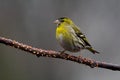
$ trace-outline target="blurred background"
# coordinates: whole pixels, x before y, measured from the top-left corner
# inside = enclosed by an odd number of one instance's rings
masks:
[[[0,0],[0,36],[13,39],[26,44],[31,45],[35,47],[46,49],[49,49],[58,51],[62,50],[62,49],[55,39],[55,35],[56,25],[52,23],[56,19],[60,17],[65,16],[70,17],[79,27],[80,25],[81,30],[86,36],[94,48],[100,52],[102,53],[98,55],[94,55],[90,52],[85,50],[74,54],[67,52],[69,53],[76,56],[81,55],[85,57],[88,57],[93,59],[112,63],[119,64],[120,64],[120,46],[119,48],[120,42],[120,0],[63,0],[65,1],[57,0]],[[91,69],[90,67],[73,62],[59,59],[47,58],[42,57],[38,58],[37,57],[23,51],[10,47],[0,44],[0,80],[35,80],[33,79],[40,80],[107,80],[120,79],[120,72],[108,70],[106,69],[97,68]]]

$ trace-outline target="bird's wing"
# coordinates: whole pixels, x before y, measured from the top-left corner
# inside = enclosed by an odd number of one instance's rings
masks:
[[[75,27],[72,27],[74,30],[76,34],[84,44],[86,46],[92,47],[91,46],[89,42],[88,42],[86,37],[85,36],[76,25],[72,25]]]

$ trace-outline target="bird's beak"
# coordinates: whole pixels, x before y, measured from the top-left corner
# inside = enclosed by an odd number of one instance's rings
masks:
[[[59,20],[55,20],[54,23],[55,24],[60,24],[60,21]]]

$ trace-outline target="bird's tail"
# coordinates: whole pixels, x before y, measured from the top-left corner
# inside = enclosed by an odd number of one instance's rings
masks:
[[[94,49],[89,47],[88,49],[87,47],[88,50],[94,54],[97,54],[95,53],[99,54],[99,52],[95,50]]]

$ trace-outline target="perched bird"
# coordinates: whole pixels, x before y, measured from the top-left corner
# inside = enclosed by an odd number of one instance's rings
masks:
[[[67,51],[65,50],[72,52],[77,52],[83,49],[86,49],[92,52],[93,54],[98,53],[100,53],[98,51],[94,50],[88,41],[85,36],[80,30],[73,22],[70,18],[64,17],[60,17],[62,18],[59,18],[53,22],[56,24],[57,24],[56,34],[56,38],[60,44],[64,49],[62,52]]]

